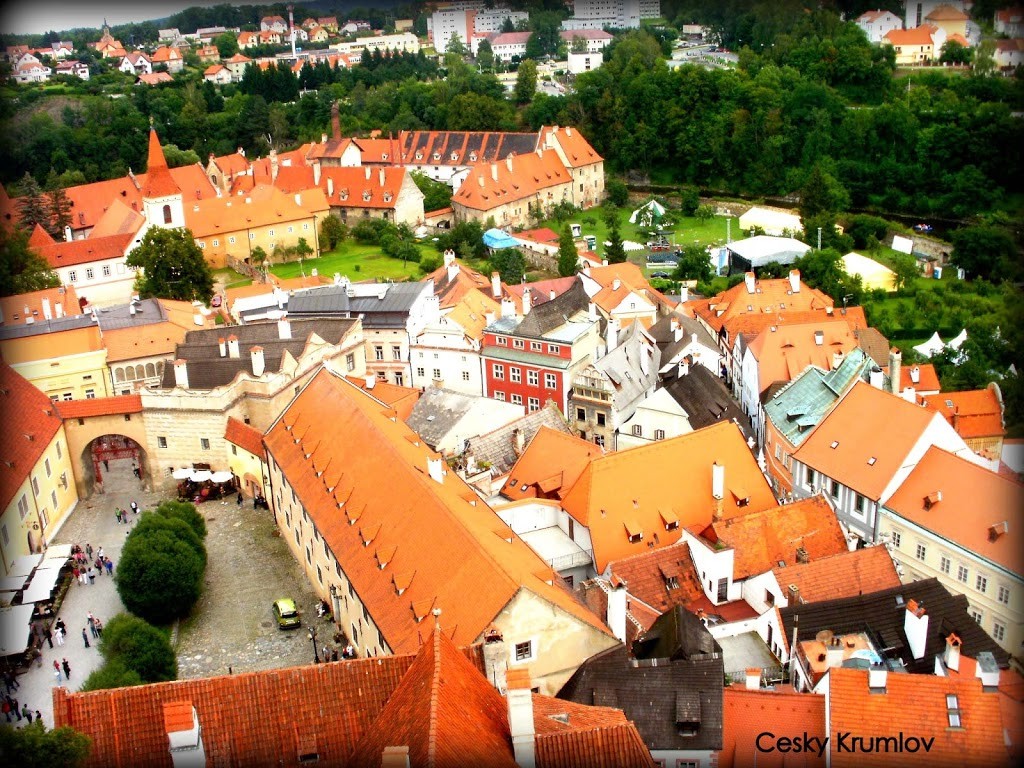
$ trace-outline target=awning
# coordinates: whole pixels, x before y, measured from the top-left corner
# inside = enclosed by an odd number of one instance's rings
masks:
[[[40,564],[43,559],[43,554],[31,554],[18,557],[13,562],[9,571],[9,575],[14,576],[29,576],[36,567]]]
[[[5,656],[23,653],[27,649],[30,633],[30,624],[34,609],[33,605],[19,605],[0,610],[0,655]]]
[[[195,482],[203,482],[212,479],[212,473],[208,470],[193,470],[190,475],[190,479]]]
[[[183,468],[177,469],[172,472],[172,478],[176,480],[182,480],[186,479],[190,477],[193,471],[191,468]]]
[[[24,588],[27,581],[27,576],[11,576],[9,577],[0,578],[0,592],[17,592]]]
[[[36,602],[50,600],[54,589],[59,578],[61,568],[39,568],[35,572],[29,585],[22,594],[21,601],[22,605],[29,605]]]
[[[216,483],[222,483],[227,482],[232,480],[234,476],[231,471],[220,471],[212,473],[211,480]]]
[[[62,545],[50,545],[44,553],[44,562],[40,565],[47,568],[56,566],[47,565],[47,561],[64,561],[71,557],[72,551],[72,545],[68,544]]]

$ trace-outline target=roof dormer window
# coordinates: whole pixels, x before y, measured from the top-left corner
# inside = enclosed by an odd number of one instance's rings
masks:
[[[383,196],[384,202],[389,203],[393,200],[393,195],[389,192],[385,192]]]
[[[453,151],[450,155],[450,159],[454,162],[458,162],[458,153],[457,151]]]
[[[381,154],[382,160],[386,161],[389,160],[389,154],[386,152],[385,152]]]
[[[417,151],[415,154],[415,159],[418,161],[422,160],[423,157],[422,152]]]
[[[435,162],[440,160],[441,158],[441,153],[437,152],[436,151],[433,155],[433,159]]]
[[[370,191],[366,190],[367,191],[364,191],[362,196],[364,202],[369,202],[371,199],[372,195]]]

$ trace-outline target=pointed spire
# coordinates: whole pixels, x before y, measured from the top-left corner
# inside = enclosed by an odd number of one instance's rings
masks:
[[[151,128],[150,132],[146,175],[142,190],[142,198],[153,198],[180,195],[181,191],[169,171],[164,153],[155,130]]]
[[[155,130],[152,126],[152,117],[151,122],[149,141],[148,153],[147,172],[149,173],[158,168],[167,168],[167,163],[162,148]]]

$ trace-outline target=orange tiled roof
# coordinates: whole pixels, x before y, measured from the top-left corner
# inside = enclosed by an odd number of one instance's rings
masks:
[[[168,72],[155,72],[153,73],[143,73],[138,76],[138,81],[148,85],[155,85],[173,82],[173,78]]]
[[[673,545],[634,555],[610,564],[612,574],[626,582],[628,593],[661,614],[676,606],[680,606],[688,610],[705,595],[689,551],[688,543],[680,541]],[[678,586],[669,589],[667,585],[672,578]]]
[[[814,365],[827,371],[833,369],[834,354],[839,353],[843,355],[858,347],[858,342],[845,318],[833,315],[832,320],[823,315],[818,321],[811,323],[771,326],[760,334],[749,344],[749,351],[757,361],[759,386],[761,394],[773,383],[791,381],[809,366]],[[818,344],[818,333],[822,334],[822,344]]]
[[[108,330],[103,333],[103,343],[107,350],[107,359],[109,363],[159,355],[172,356],[178,344],[183,343],[187,329],[170,322],[159,322],[136,327],[130,327]]]
[[[150,59],[153,63],[164,63],[174,61],[182,60],[181,52],[177,47],[159,46],[153,53]]]
[[[269,294],[276,288],[285,291],[294,290],[322,285],[329,278],[318,276],[299,276],[292,278],[279,278],[271,272],[267,283],[252,283],[248,285],[225,289],[224,294],[226,304],[229,308],[239,299]]]
[[[64,316],[80,315],[81,309],[74,286],[68,285],[0,298],[0,325],[7,326],[24,324],[26,318],[30,317],[37,321],[45,319],[43,308],[44,300],[48,301],[52,318],[57,316],[57,306],[62,306]]]
[[[247,228],[298,221],[311,218],[316,213],[324,213],[329,209],[322,193],[315,189],[306,191],[301,197],[301,205],[292,197],[270,186],[258,186],[248,195],[205,200],[185,210],[187,225],[197,239],[241,231]]]
[[[109,259],[123,258],[125,254],[125,250],[133,240],[135,234],[127,233],[118,235],[56,242],[51,245],[39,247],[35,249],[47,262],[54,269]]]
[[[738,580],[765,573],[776,567],[779,562],[796,564],[796,550],[801,546],[812,560],[848,552],[847,542],[837,518],[828,502],[821,496],[813,496],[792,503],[746,514],[737,514],[725,520],[712,522],[700,535],[713,545],[722,544],[734,550],[733,579]]]
[[[482,340],[484,329],[487,325],[486,315],[494,312],[496,317],[500,315],[500,305],[481,290],[467,292],[461,299],[450,311],[446,316],[465,330],[467,336],[478,341]]]
[[[52,245],[57,241],[38,223],[36,223],[28,240],[28,245],[35,248],[46,245]]]
[[[831,315],[825,310],[788,311],[757,314],[742,314],[727,320],[723,327],[728,335],[729,346],[732,346],[740,335],[752,338],[773,326],[782,327],[795,324],[827,321],[833,317],[841,317],[854,332],[867,328],[866,318],[862,307],[850,307],[845,314]]]
[[[997,436],[1005,434],[1002,415],[1002,405],[994,390],[989,388],[979,390],[951,392],[921,397],[925,407],[940,414],[964,439]]]
[[[784,590],[792,583],[799,587],[800,595],[806,602],[816,602],[872,593],[897,586],[901,583],[892,558],[884,546],[876,546],[841,552],[830,556],[820,557],[803,564],[795,563],[789,558],[785,566],[772,568],[778,583]]]
[[[902,517],[979,556],[1019,574],[1024,572],[1024,548],[1016,539],[1024,528],[1024,486],[937,447],[932,446],[886,503],[886,507]],[[1005,522],[1006,529],[991,530]]]
[[[570,490],[592,460],[603,455],[603,451],[599,446],[574,436],[542,426],[510,471],[507,480],[501,490],[501,494],[514,501],[526,498],[562,498]]]
[[[798,292],[792,293],[790,279],[778,279],[756,280],[754,293],[749,293],[745,283],[740,283],[712,298],[692,302],[696,315],[706,321],[713,330],[718,331],[730,320],[741,315],[764,315],[810,311],[824,312],[825,308],[833,306],[833,300],[827,295],[800,282]]]
[[[428,475],[428,461],[442,461],[393,412],[343,378],[321,368],[264,437],[268,451],[287,478],[364,603],[390,649],[401,654],[416,648],[423,631],[420,621],[434,608],[442,609],[457,643],[474,642],[518,593],[525,590],[601,633],[609,630],[566,589],[558,576],[488,508],[454,472],[445,472],[440,483]],[[352,439],[336,440],[339,429]]]
[[[779,768],[795,766],[825,766],[825,756],[804,752],[798,753],[762,752],[757,750],[756,739],[760,733],[769,730],[778,735],[799,737],[803,735],[824,739],[826,735],[825,697],[817,694],[762,690],[751,691],[735,684],[723,690],[723,747],[718,756],[718,768],[756,765],[762,768]]]
[[[590,277],[603,286],[603,290],[591,299],[608,312],[616,308],[626,296],[628,291],[639,293],[656,305],[660,305],[673,310],[677,305],[651,286],[638,266],[630,262],[590,267],[586,273]],[[615,291],[614,286],[616,278],[620,281],[620,288]]]
[[[510,162],[502,161],[490,164],[480,164],[472,167],[466,179],[452,198],[453,202],[475,210],[486,211],[517,200],[531,199],[546,189],[563,184],[572,183],[572,177],[563,165],[556,152],[551,149],[508,158]]]
[[[332,207],[342,207],[380,209],[392,209],[397,206],[400,193],[406,178],[406,169],[400,167],[372,168],[368,166],[356,167],[326,167],[321,169],[319,184],[314,182],[315,174],[313,167],[301,165],[279,167],[277,178],[273,182],[274,186],[287,193],[301,192],[306,190],[319,188]],[[327,194],[332,188],[334,194]]]
[[[263,459],[265,455],[262,439],[262,433],[257,429],[234,417],[228,417],[224,437],[228,441],[242,448],[257,457]]]
[[[206,77],[217,74],[223,70],[227,68],[220,64],[213,64],[208,67],[203,73],[204,77]]]
[[[143,409],[140,394],[135,394],[108,397],[62,401],[56,403],[60,415],[63,419],[82,418],[97,416],[115,415],[141,413]]]
[[[878,500],[907,457],[913,447],[936,416],[927,410],[860,380],[809,436],[794,454],[794,458],[811,467],[827,473],[832,478],[873,500]]]
[[[448,309],[455,306],[470,292],[479,292],[494,300],[491,280],[479,272],[466,266],[456,260],[458,271],[454,280],[450,279],[447,267],[443,265],[433,272],[424,277],[421,282],[431,281],[434,285],[434,293],[439,299],[439,305],[441,309]],[[517,303],[517,313],[521,308],[521,293],[515,295],[509,286],[499,282],[502,298],[511,298]]]
[[[0,411],[3,415],[4,426],[0,433],[0,508],[7,509],[14,500],[14,495],[45,452],[62,425],[61,419],[49,398],[4,362],[0,360]]]
[[[137,211],[132,209],[119,199],[114,199],[102,214],[89,234],[89,238],[98,238],[113,235],[136,234],[145,222],[145,217]]]
[[[931,364],[915,364],[913,365],[901,365],[900,372],[900,391],[911,387],[920,392],[931,392],[940,390],[940,384],[935,366]],[[883,369],[888,375],[890,366],[886,365]],[[917,381],[914,381],[914,369],[917,370]]]
[[[240,53],[236,53],[230,58],[225,60],[225,64],[230,64],[234,63],[238,64],[243,63],[249,63],[253,60],[251,58],[247,57]]]
[[[934,30],[930,25],[923,25],[909,29],[898,29],[890,30],[884,37],[885,41],[895,46],[933,46],[932,34]]]
[[[554,126],[550,127],[542,127],[540,133],[545,143],[549,146],[557,144],[563,152],[570,167],[576,168],[599,162],[603,160],[579,131],[567,126],[563,127]]]
[[[372,387],[367,387],[367,379],[347,376],[346,379],[355,386],[383,404],[394,409],[397,417],[403,421],[407,420],[422,393],[419,389],[392,384],[374,377]]]
[[[963,766],[966,760],[973,766],[1000,766],[1008,764],[998,695],[983,691],[980,679],[969,680],[927,675],[888,673],[884,693],[869,691],[867,670],[835,668],[829,671],[831,765],[836,768],[865,766],[866,755],[854,752],[839,752],[835,747],[837,737],[844,732],[865,737],[908,735],[934,739],[926,759],[928,766]],[[886,765],[921,765],[921,754],[906,752],[889,756]],[[956,695],[960,718],[960,727],[950,728],[947,700],[948,695]]]

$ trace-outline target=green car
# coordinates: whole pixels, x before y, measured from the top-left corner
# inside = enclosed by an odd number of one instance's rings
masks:
[[[279,629],[286,629],[299,628],[302,624],[294,602],[291,598],[282,598],[273,602],[273,612]]]

